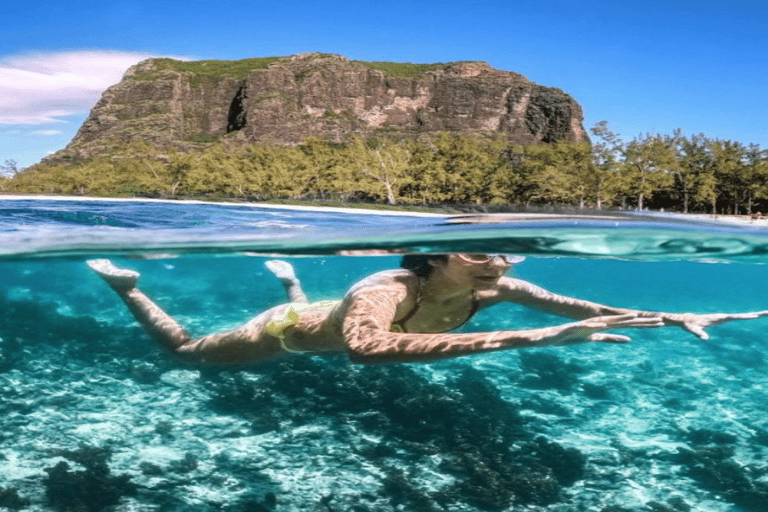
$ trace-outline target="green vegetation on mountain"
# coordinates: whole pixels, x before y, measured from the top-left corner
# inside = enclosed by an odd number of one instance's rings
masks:
[[[228,148],[219,143],[197,153],[159,152],[146,142],[122,146],[116,141],[111,156],[99,156],[75,164],[56,165],[39,164],[23,171],[8,172],[0,182],[0,191],[13,193],[66,194],[131,197],[204,197],[258,200],[314,200],[409,205],[549,205],[600,208],[663,208],[670,211],[744,213],[768,210],[768,154],[758,146],[709,138],[700,134],[688,137],[678,131],[671,135],[647,134],[625,143],[602,122],[592,128],[593,144],[561,141],[552,144],[518,145],[509,143],[501,136],[442,133],[416,139],[376,138],[355,138],[341,145],[312,136],[296,147],[264,143]]]
[[[213,77],[228,76],[243,79],[251,72],[258,69],[264,69],[285,57],[264,57],[262,58],[250,58],[238,60],[217,60],[183,61],[167,58],[153,59],[154,68],[151,72],[137,73],[130,77],[134,80],[148,80],[156,78],[159,73],[166,70],[188,73],[201,76]]]
[[[366,67],[380,71],[386,75],[391,77],[408,78],[413,78],[423,74],[429,71],[434,71],[443,68],[447,65],[443,63],[429,64],[398,63],[394,62],[378,62],[356,61],[352,61],[352,63],[361,64]]]
[[[261,57],[236,60],[216,60],[184,61],[167,58],[152,59],[156,67],[152,73],[136,74],[131,78],[138,79],[154,78],[157,72],[168,70],[191,73],[196,75],[213,77],[224,76],[229,76],[242,79],[246,78],[251,71],[268,68],[271,64],[289,59],[289,57]],[[444,68],[449,64],[444,63],[424,64],[404,63],[380,61],[369,62],[353,60],[349,63],[357,64],[380,71],[391,77],[412,78],[428,72]],[[324,54],[313,54],[318,59],[328,56]]]

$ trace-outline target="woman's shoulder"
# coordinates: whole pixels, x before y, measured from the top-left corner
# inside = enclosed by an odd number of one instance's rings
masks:
[[[375,273],[364,278],[354,284],[350,290],[350,293],[356,293],[371,290],[389,290],[394,292],[407,294],[411,290],[418,290],[418,277],[410,271],[403,269],[392,269]]]
[[[418,277],[410,271],[403,269],[391,269],[382,271],[369,275],[358,282],[358,284],[382,284],[403,285],[408,286],[418,284]]]
[[[526,285],[530,285],[532,283],[515,278],[505,276],[500,278],[496,285],[491,289],[478,292],[477,296],[480,301],[482,306],[490,305],[499,302],[507,300],[521,293],[526,289]]]

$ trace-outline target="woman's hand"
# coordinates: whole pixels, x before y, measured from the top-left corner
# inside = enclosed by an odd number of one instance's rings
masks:
[[[670,314],[664,313],[659,315],[664,319],[666,325],[675,325],[680,327],[695,335],[702,340],[709,340],[709,335],[704,331],[708,327],[735,320],[745,320],[754,319],[768,315],[768,311],[760,311],[756,312],[729,314],[718,313],[708,314],[696,314],[692,313],[678,314]]]
[[[626,343],[632,339],[626,336],[600,332],[605,330],[631,328],[650,328],[661,327],[665,325],[664,321],[661,316],[655,317],[644,317],[634,313],[627,314],[595,317],[580,321],[561,325],[547,329],[553,331],[542,336],[545,345],[569,345],[592,341],[610,343]]]

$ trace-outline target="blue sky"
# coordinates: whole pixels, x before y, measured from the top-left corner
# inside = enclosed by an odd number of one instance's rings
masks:
[[[58,0],[38,0],[34,2],[6,2],[2,9],[4,22],[0,37],[0,163],[12,158],[24,167],[67,145],[105,88],[118,81],[128,66],[150,56],[167,56],[189,59],[235,59],[319,51],[339,54],[358,60],[428,63],[480,59],[499,69],[518,72],[543,85],[558,87],[575,97],[584,108],[586,129],[603,119],[626,140],[647,132],[668,133],[679,127],[687,134],[703,133],[711,137],[758,144],[768,150],[768,1],[644,0],[622,2],[589,0],[367,1],[212,1],[81,0],[69,3]]]

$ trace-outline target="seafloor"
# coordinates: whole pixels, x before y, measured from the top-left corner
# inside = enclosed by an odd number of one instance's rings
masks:
[[[354,366],[344,358],[297,357],[249,369],[198,368],[182,365],[159,350],[123,312],[121,303],[96,279],[79,290],[71,284],[90,278],[80,263],[42,263],[6,264],[5,286],[0,291],[0,510],[209,512],[300,511],[336,512],[445,511],[760,512],[768,510],[768,415],[768,379],[761,333],[740,327],[719,327],[714,343],[698,344],[679,332],[647,333],[625,346],[591,345],[470,357],[428,365]],[[191,284],[173,300],[193,317],[207,308],[198,302],[236,295],[237,290],[194,289]],[[485,328],[497,318],[490,314],[469,328]],[[39,285],[46,277],[59,283],[53,288]],[[178,264],[142,263],[168,269]]]

